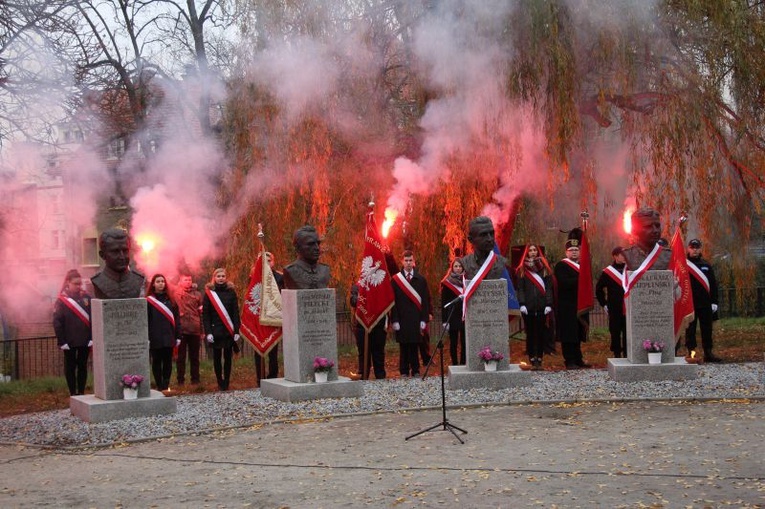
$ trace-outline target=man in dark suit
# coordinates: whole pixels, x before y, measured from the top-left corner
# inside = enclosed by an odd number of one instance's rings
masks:
[[[611,338],[611,350],[616,358],[627,357],[626,342],[626,318],[624,308],[624,292],[622,284],[622,275],[625,268],[625,260],[622,247],[618,246],[612,250],[613,263],[604,269],[596,284],[596,297],[599,303],[607,313]]]
[[[408,250],[402,254],[403,269],[393,276],[394,304],[391,314],[392,327],[396,334],[396,339],[400,346],[399,370],[402,377],[419,375],[420,365],[418,356],[419,346],[422,340],[422,335],[427,325],[428,318],[431,308],[431,301],[427,282],[421,274],[415,271],[415,259],[412,251]]]
[[[712,353],[713,343],[713,321],[718,319],[718,286],[712,266],[701,255],[702,242],[698,239],[693,239],[688,243],[687,255],[693,299],[695,317],[686,330],[685,339],[686,347],[689,353],[697,347],[696,332],[697,322],[700,326],[705,362],[717,363],[723,361]]]

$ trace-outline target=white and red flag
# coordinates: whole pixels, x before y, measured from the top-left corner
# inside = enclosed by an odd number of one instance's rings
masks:
[[[682,332],[694,318],[694,308],[689,269],[686,257],[685,249],[680,228],[678,227],[673,236],[671,243],[671,258],[669,267],[673,272],[676,285],[675,292],[676,290],[674,305],[674,324],[675,340],[677,340]]]
[[[240,334],[251,343],[259,355],[264,356],[279,343],[282,336],[282,327],[262,324],[261,315],[264,296],[271,298],[270,287],[276,288],[276,283],[263,285],[264,267],[265,251],[263,244],[250,275],[250,279],[241,316]],[[269,268],[268,274],[273,278]],[[278,306],[281,310],[281,301]]]
[[[368,332],[384,317],[394,304],[394,295],[389,272],[388,272],[382,245],[372,211],[369,212],[365,232],[365,242],[361,266],[360,275],[356,283],[358,287],[358,301],[355,312],[357,320]]]

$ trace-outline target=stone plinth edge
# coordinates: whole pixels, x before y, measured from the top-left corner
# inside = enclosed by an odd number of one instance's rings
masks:
[[[672,380],[676,381],[685,380],[690,380],[698,378],[700,369],[698,364],[688,364],[684,357],[674,357],[674,362],[665,362],[661,364],[652,365],[637,363],[631,363],[628,359],[620,358],[608,358],[608,372],[611,379],[618,382],[653,381],[661,381]]]
[[[364,393],[362,381],[353,381],[346,377],[338,376],[337,380],[321,383],[300,383],[289,381],[284,378],[268,379],[262,379],[260,388],[262,396],[286,402],[293,402],[329,398],[353,398],[362,397]]]
[[[484,388],[494,390],[498,390],[513,387],[527,386],[532,384],[531,372],[521,370],[519,365],[515,364],[510,364],[507,369],[499,370],[494,372],[478,371],[469,371],[467,366],[457,366],[453,365],[448,367],[448,388],[452,390],[467,390],[477,388]]]
[[[136,417],[148,417],[158,415],[168,415],[177,412],[177,399],[173,397],[166,397],[160,391],[151,390],[149,397],[140,397],[134,400],[104,400],[92,395],[70,396],[70,410],[73,415],[88,423],[98,423]]]

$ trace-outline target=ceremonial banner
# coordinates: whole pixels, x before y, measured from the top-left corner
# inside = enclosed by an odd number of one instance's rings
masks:
[[[591,262],[588,239],[585,231],[583,231],[581,240],[579,264],[578,290],[577,293],[577,316],[580,316],[591,311],[594,305],[594,294],[592,280],[592,275]]]
[[[261,302],[260,317],[260,324],[277,327],[282,327],[282,306],[281,293],[270,265],[265,255],[265,249],[263,248],[260,256],[261,260],[266,260],[262,264],[262,271]]]
[[[356,319],[368,332],[384,317],[394,304],[394,294],[383,251],[373,214],[369,212],[365,232],[365,242],[361,266],[360,275],[357,281],[358,291],[358,301],[355,312]]]
[[[679,226],[672,237],[671,248],[671,257],[669,269],[673,271],[676,284],[674,306],[674,329],[676,342],[680,335],[694,318],[694,309],[689,270],[682,236]]]
[[[261,313],[261,295],[263,290],[264,260],[264,250],[263,246],[250,275],[250,279],[241,317],[240,334],[251,343],[259,355],[264,356],[277,345],[282,336],[282,328],[262,324],[260,319]],[[281,310],[281,304],[279,300],[279,307]]]

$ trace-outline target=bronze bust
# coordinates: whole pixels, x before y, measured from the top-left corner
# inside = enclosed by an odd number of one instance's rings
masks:
[[[296,231],[293,236],[293,242],[298,258],[283,269],[284,289],[320,289],[327,288],[330,280],[330,269],[327,265],[318,263],[321,242],[315,228],[311,226],[303,226]]]
[[[495,246],[495,231],[491,219],[485,216],[480,216],[471,220],[469,224],[469,229],[468,238],[473,248],[473,253],[462,257],[460,261],[464,269],[466,279],[473,279]],[[503,257],[497,254],[497,259],[489,270],[485,278],[486,280],[501,279],[503,270],[507,264],[507,260]]]
[[[105,268],[90,279],[94,289],[94,297],[100,299],[122,299],[143,297],[145,293],[145,277],[129,267],[130,259],[130,239],[123,229],[113,228],[104,231],[99,238],[99,256],[104,260]]]
[[[661,225],[659,213],[651,207],[642,207],[634,212],[631,217],[632,233],[636,239],[634,244],[624,250],[623,252],[626,262],[626,269],[632,271],[637,270],[654,248],[661,238]],[[672,251],[666,247],[661,247],[658,257],[650,270],[668,270]]]

